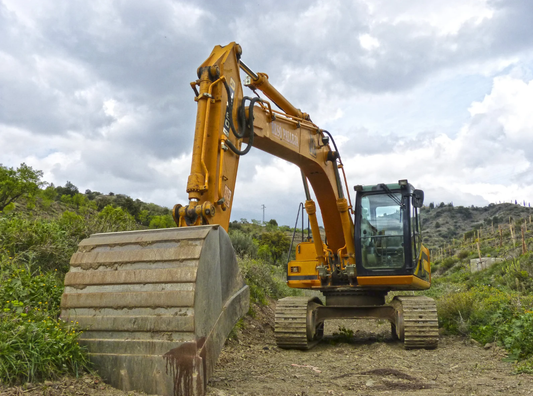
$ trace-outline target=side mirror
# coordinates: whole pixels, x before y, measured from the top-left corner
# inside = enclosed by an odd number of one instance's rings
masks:
[[[424,198],[424,192],[421,190],[416,189],[413,191],[412,202],[413,206],[417,208],[421,208],[423,206]]]

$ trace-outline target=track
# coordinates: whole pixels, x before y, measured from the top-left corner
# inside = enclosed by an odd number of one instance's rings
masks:
[[[309,349],[316,345],[321,339],[323,335],[323,323],[317,326],[313,323],[313,308],[321,304],[317,298],[301,297],[287,297],[278,301],[275,316],[275,336],[277,346],[284,349]]]
[[[405,349],[432,349],[437,348],[439,339],[438,326],[438,320],[436,304],[433,299],[423,296],[396,296],[391,304],[398,309],[398,317],[400,328],[400,339],[403,340]]]

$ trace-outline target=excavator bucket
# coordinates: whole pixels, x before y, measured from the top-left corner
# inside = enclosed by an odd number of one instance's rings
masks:
[[[195,227],[97,234],[81,241],[77,252],[72,256],[70,270],[65,277],[65,290],[61,300],[62,318],[67,321],[77,322],[84,331],[80,337],[80,343],[86,346],[95,368],[106,382],[122,390],[137,390],[159,395],[204,395],[207,380],[212,373],[219,354],[227,337],[235,324],[249,309],[249,290],[242,278],[230,240],[224,229],[218,226],[199,226]]]

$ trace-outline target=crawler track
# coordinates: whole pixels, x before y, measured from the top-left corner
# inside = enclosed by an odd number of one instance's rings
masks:
[[[432,349],[437,348],[439,339],[437,311],[435,301],[429,297],[421,296],[396,296],[393,301],[393,305],[398,311],[398,317],[400,329],[400,339],[403,340],[405,349]]]
[[[287,297],[278,301],[276,308],[275,319],[275,336],[278,347],[286,349],[310,349],[319,342],[323,335],[323,323],[316,325],[314,321],[313,309],[322,303],[317,298],[301,297]]]

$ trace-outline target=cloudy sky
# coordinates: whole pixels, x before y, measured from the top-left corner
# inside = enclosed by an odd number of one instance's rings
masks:
[[[471,0],[427,1],[363,0],[219,1],[0,0],[0,164],[16,167],[23,162],[44,171],[44,180],[62,186],[69,180],[81,190],[119,193],[169,207],[187,201],[185,186],[189,172],[196,108],[189,82],[196,79],[196,70],[215,45],[236,41],[243,47],[243,60],[256,71],[267,72],[272,83],[295,105],[311,115],[314,122],[334,135],[339,146],[350,185],[392,182],[405,178],[426,192],[426,202],[484,206],[490,202],[533,201],[533,0]],[[304,199],[298,168],[254,149],[242,159],[235,195],[233,218],[262,219],[262,204],[266,205],[265,219],[275,218],[282,224],[293,224],[298,203]]]

